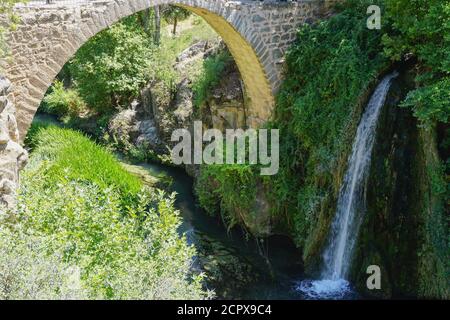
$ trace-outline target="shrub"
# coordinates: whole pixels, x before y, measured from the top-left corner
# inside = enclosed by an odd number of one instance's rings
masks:
[[[191,266],[195,250],[177,231],[181,222],[178,211],[174,207],[174,195],[168,196],[156,189],[144,189],[138,179],[125,171],[112,155],[78,132],[55,127],[39,128],[32,140],[36,142],[28,167],[22,172],[22,184],[19,191],[17,208],[0,222],[0,290],[1,299],[54,299],[77,298],[102,299],[200,299],[210,297],[210,293],[202,290],[202,275],[191,273]]]
[[[89,106],[98,111],[127,106],[138,94],[140,89],[149,79],[149,73],[152,68],[152,59],[153,49],[144,31],[129,26],[124,23],[117,23],[110,28],[99,33],[78,50],[75,56],[68,65],[69,71],[80,94]]]
[[[242,223],[244,219],[243,215],[247,215],[252,214],[256,195],[256,187],[257,179],[254,170],[254,166],[248,165],[206,165],[202,166],[199,179],[196,183],[196,193],[199,199],[200,204],[206,211],[209,215],[215,215],[220,210],[222,219],[226,226],[230,229],[238,223]]]
[[[428,128],[434,126],[437,122],[448,123],[450,118],[450,76],[439,81],[429,85],[421,87],[409,93],[405,101],[400,105],[404,107],[409,107],[413,109],[415,118],[416,116],[422,125]]]
[[[193,85],[194,99],[194,104],[198,109],[206,101],[212,89],[219,84],[221,77],[222,73],[228,64],[232,61],[232,57],[228,51],[221,51],[221,52],[208,58],[204,60],[203,66],[203,70],[201,74],[195,81]]]
[[[384,0],[386,7],[385,22],[388,26],[387,32],[383,35],[383,41],[385,54],[394,60],[400,60],[407,54],[416,56],[420,62],[433,70],[432,72],[450,74],[450,56],[448,53],[450,49],[450,24],[448,23],[450,16],[450,4],[448,1],[434,0]]]
[[[50,93],[46,95],[41,106],[41,110],[47,113],[56,115],[61,118],[65,116],[71,116],[78,115],[83,112],[86,108],[86,104],[80,96],[76,89],[66,89],[61,81],[56,80],[53,84],[50,90]]]
[[[25,222],[27,232],[42,234],[52,239],[43,247],[47,252],[56,254],[67,265],[76,266],[80,271],[81,286],[89,299],[198,299],[206,296],[201,289],[201,277],[191,275],[190,268],[195,251],[193,247],[188,246],[184,237],[180,238],[177,232],[180,221],[179,214],[173,207],[174,196],[167,198],[163,193],[149,192],[140,193],[135,207],[123,211],[119,194],[111,189],[102,189],[95,184],[75,181],[61,183],[48,187],[45,164],[37,172],[33,170],[26,173],[25,179],[30,182],[23,185],[19,199],[18,218]],[[60,284],[54,283],[54,290],[58,292]],[[26,277],[29,270],[24,270]]]
[[[13,300],[24,299],[28,300],[45,299],[81,299],[86,298],[86,293],[80,285],[80,281],[78,269],[64,262],[60,253],[49,251],[49,245],[52,245],[52,236],[38,235],[25,229],[23,225],[18,223],[12,226],[2,221],[2,225],[0,225],[0,300]]]
[[[450,5],[449,1],[431,0],[385,0],[386,6],[386,18],[389,28],[383,36],[384,51],[386,56],[395,61],[402,59],[406,56],[414,56],[418,59],[417,80],[418,89],[409,93],[407,99],[401,106],[412,108],[415,116],[419,119],[422,125],[429,128],[439,122],[446,124],[449,120],[450,63],[450,36],[450,22]]]

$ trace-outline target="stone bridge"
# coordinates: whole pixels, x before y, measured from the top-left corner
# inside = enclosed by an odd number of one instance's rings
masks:
[[[6,77],[13,83],[12,100],[17,110],[17,120],[21,137],[23,138],[46,91],[62,67],[89,38],[123,18],[137,12],[156,5],[173,4],[186,8],[204,18],[217,32],[227,45],[239,68],[245,87],[248,103],[248,126],[256,126],[269,118],[274,104],[273,94],[279,86],[281,79],[281,62],[288,45],[295,39],[297,27],[304,23],[312,22],[323,10],[326,2],[318,0],[303,0],[295,2],[272,2],[212,0],[83,0],[51,0],[49,5],[44,1],[31,1],[14,9],[22,21],[8,40],[12,54],[12,61],[4,66]]]
[[[20,150],[20,144],[23,140],[44,95],[56,76],[64,65],[89,38],[123,18],[140,11],[158,5],[170,4],[179,6],[191,11],[205,19],[223,39],[235,60],[243,79],[247,101],[247,126],[256,127],[270,118],[274,103],[274,95],[279,87],[281,80],[282,59],[290,43],[295,39],[297,27],[305,23],[310,23],[324,14],[335,0],[300,0],[293,2],[261,1],[193,0],[30,0],[25,4],[16,5],[14,10],[20,21],[16,29],[8,33],[7,44],[10,50],[10,57],[1,61],[0,70],[4,75],[0,80],[0,200],[2,194],[8,194],[16,183],[18,178],[18,168],[26,156]],[[0,24],[7,24],[7,17],[0,15]],[[9,149],[13,150],[5,161],[5,155]],[[20,163],[13,159],[16,155]]]

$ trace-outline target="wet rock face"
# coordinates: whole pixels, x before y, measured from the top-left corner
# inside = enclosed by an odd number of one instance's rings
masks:
[[[367,193],[367,210],[360,231],[359,239],[356,250],[353,274],[358,288],[364,295],[378,298],[405,297],[421,297],[420,286],[421,251],[426,245],[425,237],[426,229],[424,214],[428,215],[429,205],[424,199],[429,192],[427,188],[429,178],[421,172],[427,172],[423,151],[423,147],[417,122],[409,109],[399,108],[398,104],[412,87],[411,80],[407,75],[402,75],[394,84],[378,123],[376,142],[374,146]],[[381,270],[381,290],[368,290],[366,286],[367,275],[366,270],[369,265],[378,265]],[[426,275],[429,286],[433,286],[433,280],[436,276],[437,271],[433,271]],[[431,294],[425,298],[437,298],[437,295]]]
[[[0,75],[0,206],[10,207],[14,204],[15,192],[18,186],[19,180],[19,172],[26,164],[28,157],[27,151],[23,149],[19,143],[19,133],[17,128],[17,124],[15,116],[15,108],[8,98],[8,93],[10,92],[11,86],[10,82],[5,78]]]
[[[414,197],[413,184],[414,161],[417,141],[416,122],[408,110],[402,109],[397,106],[402,97],[402,90],[395,82],[379,120],[378,126],[377,139],[374,146],[368,186],[367,199],[368,206],[365,220],[361,228],[356,262],[358,279],[355,283],[360,284],[360,290],[367,295],[374,295],[387,298],[400,292],[404,295],[413,294],[413,289],[416,285],[413,279],[413,267],[417,262],[414,256],[417,244],[414,234],[417,227],[417,222],[411,206]],[[381,290],[370,291],[365,288],[366,268],[370,265],[378,265],[381,269],[382,276]]]

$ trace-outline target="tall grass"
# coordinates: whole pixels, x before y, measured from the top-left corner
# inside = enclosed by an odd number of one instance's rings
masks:
[[[77,180],[88,181],[97,185],[102,189],[112,187],[118,190],[126,202],[131,201],[134,196],[141,190],[142,184],[139,179],[126,171],[117,161],[112,153],[97,144],[81,133],[73,130],[51,126],[47,127],[42,127],[34,132],[34,136],[29,138],[35,146],[30,166],[37,165],[43,160],[51,163],[46,169],[47,182],[52,184],[64,181]]]
[[[22,182],[17,200],[17,208],[8,215],[0,214],[0,299],[200,299],[210,297],[210,293],[202,289],[203,274],[192,274],[191,265],[196,250],[177,231],[181,223],[179,213],[174,206],[175,195],[167,196],[161,190],[145,188],[137,178],[125,171],[111,153],[95,143],[79,132],[54,126],[40,126],[27,138],[34,143],[30,163],[22,173]]]

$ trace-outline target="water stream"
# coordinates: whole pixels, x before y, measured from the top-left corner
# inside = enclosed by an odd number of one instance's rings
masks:
[[[359,229],[365,210],[365,189],[371,161],[372,150],[374,143],[379,115],[384,104],[393,79],[399,75],[395,72],[386,76],[379,84],[372,95],[359,123],[356,134],[343,183],[340,190],[335,217],[332,223],[328,243],[323,254],[323,267],[320,280],[306,280],[299,283],[298,290],[311,298],[351,298],[353,294],[348,278],[352,260],[353,251],[357,238]]]
[[[293,287],[294,280],[302,277],[301,254],[287,237],[277,236],[271,237],[263,243],[257,243],[255,239],[249,238],[239,229],[227,231],[219,218],[210,217],[197,205],[193,190],[193,179],[182,169],[154,163],[139,163],[138,167],[148,171],[152,176],[164,175],[168,176],[173,180],[170,190],[177,193],[175,204],[182,214],[183,222],[180,228],[180,233],[187,233],[188,241],[195,246],[199,253],[197,266],[202,269],[205,255],[214,261],[218,260],[224,274],[219,280],[211,284],[211,288],[226,287],[219,290],[219,298],[248,299],[301,299],[301,295]],[[246,282],[241,287],[239,281]],[[226,296],[222,296],[223,292],[226,292]],[[219,260],[223,259],[223,265]]]

